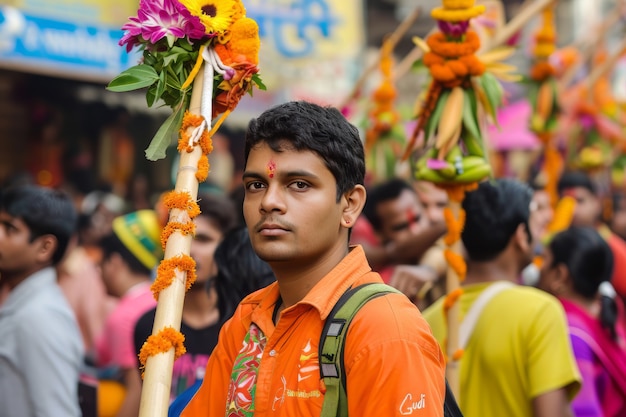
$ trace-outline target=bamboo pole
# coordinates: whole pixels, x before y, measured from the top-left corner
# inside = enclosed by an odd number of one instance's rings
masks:
[[[602,77],[612,70],[615,65],[619,60],[622,56],[626,50],[626,39],[622,39],[616,51],[607,59],[595,68],[584,81],[590,89],[601,77]]]
[[[379,48],[377,58],[367,66],[355,83],[351,91],[343,100],[338,103],[337,108],[342,108],[346,106],[355,98],[369,76],[378,66],[380,59],[381,53]],[[421,11],[420,7],[416,7],[401,23],[388,38],[388,45],[391,51],[393,50],[402,37],[403,37],[411,26],[417,19]]]
[[[455,356],[460,347],[460,304],[457,299],[449,308],[447,312],[447,331],[446,354],[448,359],[446,369],[446,376],[449,385],[458,402],[460,398],[460,362]],[[459,277],[454,268],[448,266],[446,276],[446,293],[449,294],[459,290],[461,286]],[[461,202],[450,199],[449,206],[454,218],[458,220],[460,218],[461,206]],[[458,239],[449,249],[458,254],[462,254],[462,243]]]
[[[396,67],[394,74],[394,79],[397,80],[401,78],[409,72],[415,61],[422,57],[423,53],[422,48],[415,46],[400,62]],[[425,38],[425,39],[437,31],[437,27],[435,25],[428,33]]]
[[[568,87],[573,80],[577,72],[583,65],[585,61],[594,50],[594,47],[605,37],[607,32],[617,23],[621,21],[622,14],[626,6],[626,2],[622,1],[615,6],[612,12],[609,12],[607,18],[599,25],[599,29],[596,31],[592,31],[591,35],[592,39],[583,38],[575,42],[572,46],[580,45],[577,49],[579,49],[581,53],[581,59],[569,68],[560,78],[558,85],[559,91],[562,91]]]
[[[485,41],[485,50],[490,50],[503,44],[507,41],[525,25],[532,18],[556,0],[535,0],[533,1],[527,1],[525,6],[522,6],[522,10],[505,25],[502,29],[497,32],[489,42]]]
[[[175,354],[173,347],[167,352],[147,357],[140,406],[139,417],[167,417],[170,398],[171,383]],[[166,327],[171,327],[179,332],[182,318],[182,310],[186,289],[186,272],[182,272],[176,269],[174,279],[171,285],[161,291],[159,296],[153,328],[153,335]],[[181,151],[179,166],[176,180],[175,191],[189,193],[194,202],[197,198],[199,185],[195,175],[202,152],[200,146],[195,145],[192,152]],[[168,238],[165,249],[164,260],[184,254],[189,256],[192,237],[176,231]],[[196,76],[193,86],[189,112],[195,114],[200,114],[203,85],[203,72],[202,68]],[[169,222],[179,222],[184,223],[190,220],[186,210],[174,208],[170,211]],[[193,130],[193,126],[188,129]]]

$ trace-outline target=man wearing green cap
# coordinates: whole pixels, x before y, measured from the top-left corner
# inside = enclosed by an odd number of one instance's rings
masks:
[[[109,294],[119,298],[118,304],[107,318],[103,332],[96,342],[98,367],[101,371],[100,379],[108,381],[100,384],[100,402],[115,402],[117,398],[107,398],[108,387],[115,381],[122,384],[124,388],[124,395],[118,411],[114,414],[118,417],[137,416],[141,393],[141,380],[136,368],[137,361],[134,348],[133,333],[136,322],[145,312],[155,307],[156,302],[150,289],[151,272],[163,256],[160,240],[160,226],[156,213],[151,210],[140,210],[114,219],[112,227],[113,231],[101,241],[103,256],[101,267],[103,281]]]

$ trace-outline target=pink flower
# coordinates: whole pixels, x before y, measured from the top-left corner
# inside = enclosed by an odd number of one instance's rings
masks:
[[[467,30],[469,26],[469,21],[450,22],[444,21],[439,21],[438,19],[437,24],[440,30],[447,35],[455,37],[459,37],[464,34]]]
[[[129,22],[121,27],[126,32],[119,42],[121,46],[125,44],[128,52],[135,46],[144,43],[155,44],[166,36],[169,46],[173,46],[175,39],[187,37],[191,40],[199,40],[205,36],[205,30],[198,16],[193,16],[178,0],[141,0],[137,17],[129,17]]]

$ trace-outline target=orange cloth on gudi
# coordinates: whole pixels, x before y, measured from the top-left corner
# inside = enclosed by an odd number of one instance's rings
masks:
[[[334,304],[349,287],[370,282],[383,282],[378,274],[371,271],[361,247],[356,245],[339,264],[309,291],[303,300],[283,311],[276,327],[271,319],[279,296],[279,289],[276,283],[254,293],[243,300],[232,318],[222,328],[219,341],[208,363],[204,382],[183,413],[182,417],[228,416],[319,417],[324,399],[324,390],[318,367],[318,345],[324,322]],[[404,295],[393,293],[372,299],[357,313],[348,330],[345,347],[345,362],[349,416],[397,416],[414,414],[424,417],[442,416],[445,390],[444,378],[445,366],[443,354],[420,312]]]

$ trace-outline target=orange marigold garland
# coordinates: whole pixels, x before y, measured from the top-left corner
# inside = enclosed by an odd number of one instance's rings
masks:
[[[168,352],[171,348],[175,348],[175,360],[187,352],[184,344],[185,336],[171,327],[165,327],[156,334],[149,336],[143,345],[138,356],[140,363],[140,369],[142,372],[142,379],[143,377],[143,372],[148,357],[156,355],[156,354]]]
[[[181,272],[186,272],[186,289],[189,289],[196,279],[195,260],[188,255],[182,254],[181,255],[167,259],[162,260],[157,269],[157,276],[151,287],[154,297],[158,300],[160,292],[164,289],[170,286],[174,279],[177,268]]]
[[[196,217],[200,214],[200,209],[196,201],[193,200],[188,192],[176,191],[172,191],[167,193],[163,196],[163,205],[169,209],[174,209],[174,208],[187,211],[188,215],[192,219]]]
[[[195,235],[196,228],[195,223],[191,222],[182,223],[182,222],[169,221],[162,230],[161,235],[161,244],[164,251],[166,244],[171,234],[177,231],[185,235]]]
[[[374,181],[395,176],[397,155],[401,152],[405,142],[405,136],[403,128],[400,123],[400,115],[394,106],[397,93],[394,83],[392,69],[394,61],[391,41],[385,40],[381,48],[379,67],[382,78],[381,82],[372,93],[372,106],[368,114],[365,136],[365,149],[367,169],[374,175]]]
[[[141,0],[136,16],[130,18],[123,28],[125,33],[119,45],[126,45],[129,52],[136,47],[142,52],[143,58],[139,64],[124,71],[107,85],[110,90],[122,92],[145,88],[148,107],[168,105],[173,111],[158,130],[146,151],[146,159],[153,160],[165,158],[173,134],[178,130],[179,138],[177,145],[180,161],[176,182],[175,191],[164,196],[162,205],[170,211],[162,239],[166,247],[166,258],[159,267],[152,289],[158,302],[153,333],[141,354],[146,378],[142,387],[142,399],[139,413],[141,417],[166,416],[170,397],[161,394],[170,388],[172,356],[179,357],[184,351],[182,334],[178,331],[184,298],[184,285],[188,289],[195,279],[195,261],[188,255],[194,226],[191,220],[201,212],[195,200],[200,182],[206,180],[209,170],[208,154],[212,151],[211,137],[245,94],[252,94],[253,88],[266,89],[258,74],[258,58],[260,43],[258,23],[247,16],[242,0],[228,0],[215,16],[214,4],[207,5],[194,0],[175,0],[163,3],[157,0]]]
[[[533,49],[534,61],[528,77],[529,89],[529,100],[532,110],[530,121],[530,130],[534,132],[543,145],[543,152],[544,160],[542,170],[545,180],[545,187],[550,196],[553,208],[558,200],[557,183],[563,168],[563,159],[554,141],[554,134],[556,130],[560,111],[558,104],[558,98],[556,74],[556,70],[549,60],[551,55],[555,50],[556,32],[554,26],[554,5],[545,8],[542,12],[542,23],[535,35],[535,45]]]

